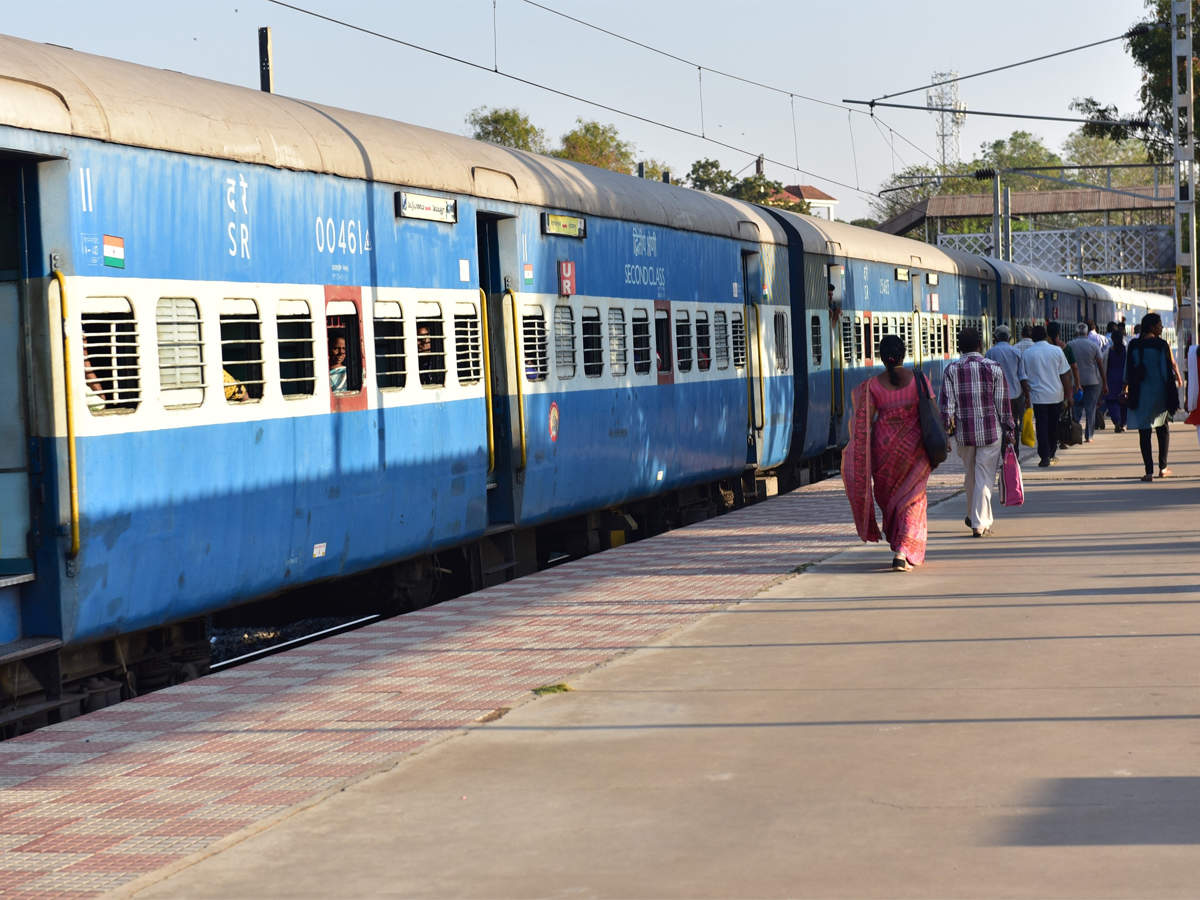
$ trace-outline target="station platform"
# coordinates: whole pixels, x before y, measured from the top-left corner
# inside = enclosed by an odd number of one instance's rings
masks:
[[[857,542],[839,480],[826,481],[730,514],[131,701],[0,744],[0,892],[7,896],[262,897],[395,895],[417,897],[1194,897],[1200,861],[1200,561],[1200,456],[1194,428],[1173,429],[1171,478],[1144,485],[1136,435],[1100,432],[1093,443],[1065,451],[1054,469],[1026,468],[1026,506],[1000,510],[993,535],[974,540],[962,522],[961,470],[949,463],[932,476],[928,563],[911,573],[893,573],[888,547]],[[571,690],[535,695],[552,684]]]

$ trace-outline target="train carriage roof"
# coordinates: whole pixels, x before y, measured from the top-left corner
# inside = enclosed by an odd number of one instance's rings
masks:
[[[990,282],[995,280],[997,274],[988,264],[984,257],[953,248],[946,247],[940,249],[958,264],[960,273],[971,277]]]
[[[848,224],[785,211],[774,211],[785,218],[799,233],[805,251],[930,270],[948,273],[960,272],[959,264],[943,251],[933,245]]]
[[[787,243],[783,230],[769,215],[750,204],[717,195],[628,176],[595,167],[514,150],[439,131],[218,82],[0,35],[0,124],[120,144],[415,187],[664,226],[766,243]]]
[[[1045,290],[1057,291],[1068,295],[1080,297],[1090,296],[1084,282],[1057,274],[986,256],[986,262],[996,270],[1002,284],[1032,287]]]

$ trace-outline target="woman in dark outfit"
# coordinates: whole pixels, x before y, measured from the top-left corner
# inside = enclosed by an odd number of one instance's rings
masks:
[[[1141,450],[1146,473],[1141,480],[1147,483],[1155,479],[1150,434],[1152,428],[1157,436],[1159,478],[1169,477],[1172,473],[1167,464],[1169,445],[1169,421],[1179,407],[1178,388],[1182,382],[1169,345],[1161,338],[1162,320],[1157,313],[1148,313],[1142,320],[1139,336],[1128,347],[1124,382],[1128,411],[1127,423],[1129,428],[1138,430]]]

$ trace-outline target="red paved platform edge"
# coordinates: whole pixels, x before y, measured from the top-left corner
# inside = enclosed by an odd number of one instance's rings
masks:
[[[533,689],[572,677],[680,629],[707,613],[749,598],[803,566],[831,555],[857,540],[840,482],[834,478],[719,517],[184,684],[0,743],[0,893],[25,897],[82,897],[117,890],[124,895],[254,834],[362,778],[390,769],[415,751],[480,724],[480,720],[533,699]],[[930,480],[930,503],[941,502],[959,491],[962,476],[947,465]]]

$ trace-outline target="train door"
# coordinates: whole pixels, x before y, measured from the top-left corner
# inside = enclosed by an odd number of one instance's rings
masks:
[[[764,372],[765,362],[762,358],[761,317],[758,286],[761,285],[759,252],[743,250],[741,255],[742,263],[742,284],[746,331],[748,426],[747,464],[752,465],[758,462],[758,449],[761,445],[765,423],[765,391]]]
[[[524,438],[522,433],[519,455],[514,453],[514,435],[512,425],[512,395],[516,393],[519,413],[521,399],[520,368],[514,360],[510,369],[509,360],[516,347],[510,348],[509,317],[515,322],[516,298],[506,287],[501,267],[501,241],[514,239],[516,220],[511,217],[485,213],[477,213],[477,244],[481,310],[484,334],[488,462],[487,489],[488,526],[509,524],[515,522],[515,489],[518,469],[523,468]],[[519,340],[514,330],[510,341]]]
[[[30,520],[29,472],[27,451],[28,435],[25,412],[23,360],[25,356],[18,284],[21,265],[22,202],[25,174],[18,166],[0,164],[0,588],[30,578],[33,570],[28,543]]]
[[[845,296],[845,266],[841,264],[829,264],[827,269],[828,277],[829,311],[830,325],[829,329],[831,372],[831,405],[833,421],[830,442],[837,443],[835,438],[841,420],[845,412],[845,364],[844,341],[840,338],[844,327],[843,308]]]

